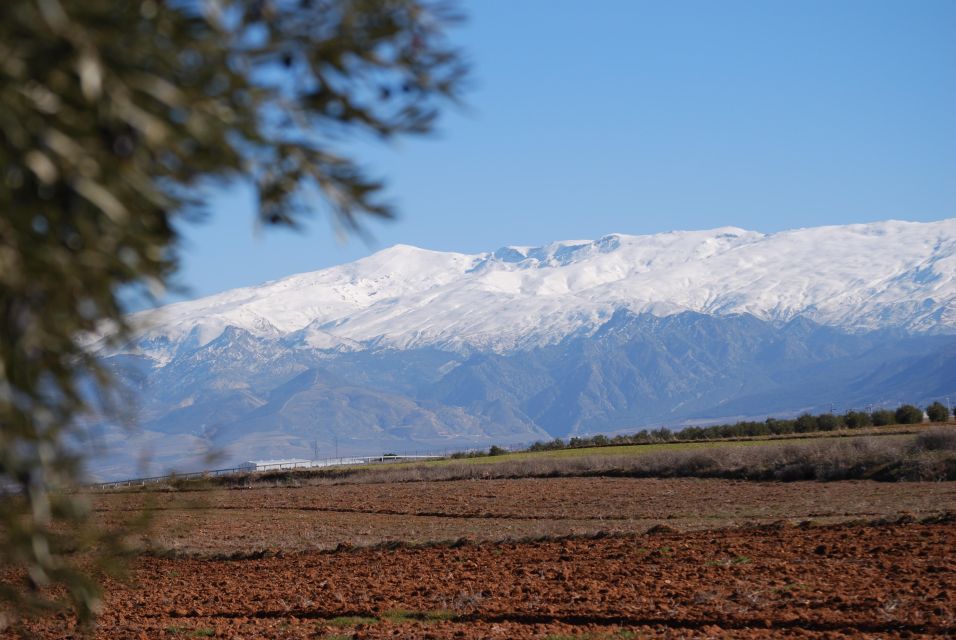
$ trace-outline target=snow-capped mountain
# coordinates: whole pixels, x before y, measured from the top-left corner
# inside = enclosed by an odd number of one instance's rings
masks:
[[[890,222],[804,229],[768,234],[731,228],[640,236],[613,234],[594,241],[563,241],[540,247],[505,247],[489,253],[470,255],[429,251],[402,244],[352,263],[137,314],[146,353],[164,361],[184,341],[194,348],[206,344],[232,325],[266,339],[295,333],[303,345],[323,349],[359,349],[366,345],[403,349],[425,347],[491,349],[499,353],[516,348],[552,344],[575,332],[592,332],[618,310],[665,316],[688,311],[719,316],[746,314],[775,323],[802,316],[821,324],[856,331],[893,327],[918,332],[956,332],[956,219],[932,223]]]
[[[182,460],[183,447],[205,443],[229,449],[231,457],[306,456],[313,440],[339,439],[341,453],[376,453],[378,449],[518,442],[577,433],[623,430],[644,425],[797,411],[839,404],[922,400],[956,392],[956,219],[931,223],[889,222],[804,229],[767,234],[732,228],[638,236],[612,234],[593,241],[563,241],[539,247],[509,247],[473,255],[437,252],[399,245],[352,263],[135,314],[138,338],[123,350],[100,351],[138,396],[140,421],[154,444],[175,433],[181,443],[162,462]]]

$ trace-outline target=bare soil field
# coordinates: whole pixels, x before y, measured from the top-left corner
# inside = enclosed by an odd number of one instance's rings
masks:
[[[95,516],[108,525],[146,510],[154,517],[149,533],[132,541],[139,547],[125,580],[107,580],[103,613],[89,635],[100,640],[204,637],[345,639],[350,638],[580,638],[622,640],[637,638],[794,637],[956,637],[956,482],[755,482],[715,479],[659,479],[575,477],[344,484],[202,491],[93,493]],[[84,638],[67,613],[31,620],[23,631],[28,638]],[[0,638],[18,637],[9,629]]]
[[[128,583],[112,585],[94,637],[108,639],[219,637],[240,638],[551,638],[744,637],[748,638],[951,637],[956,633],[956,524],[951,520],[919,523],[905,520],[889,524],[846,524],[802,527],[784,524],[713,531],[672,532],[662,528],[649,533],[518,543],[487,543],[413,548],[313,551],[242,560],[137,558]],[[70,621],[65,617],[45,619],[26,629],[30,637],[70,637]]]
[[[784,520],[796,523],[806,520],[823,523],[913,515],[918,518],[956,509],[956,483],[847,481],[841,482],[755,482],[709,479],[563,478],[362,484],[221,490],[179,493],[113,493],[94,495],[94,507],[108,523],[147,507],[154,519],[149,533],[137,543],[159,552],[172,551],[180,555],[225,555],[259,550],[292,551],[336,548],[341,543],[363,546],[399,541],[415,544],[460,539],[490,541],[598,533],[641,533],[660,522],[682,531],[719,528]]]

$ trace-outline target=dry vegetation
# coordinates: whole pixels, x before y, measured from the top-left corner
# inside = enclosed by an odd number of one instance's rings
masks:
[[[810,480],[825,481],[868,479],[883,481],[933,481],[956,480],[956,427],[937,427],[914,434],[904,435],[809,439],[798,442],[785,441],[631,446],[625,453],[614,447],[539,453],[510,455],[482,459],[483,465],[469,460],[453,460],[436,463],[391,464],[387,466],[308,469],[227,476],[195,480],[176,480],[149,486],[149,490],[204,490],[216,487],[283,486],[348,483],[392,483],[447,480],[608,476],[646,478],[686,477],[786,481]]]

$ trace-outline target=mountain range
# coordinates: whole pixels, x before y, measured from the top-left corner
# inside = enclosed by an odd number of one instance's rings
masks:
[[[511,246],[471,256],[398,245],[352,263],[134,314],[135,339],[121,349],[90,342],[136,401],[137,430],[131,433],[105,421],[96,425],[107,448],[92,466],[99,477],[130,475],[136,468],[132,451],[149,450],[151,470],[203,466],[203,451],[220,451],[228,462],[257,458],[329,456],[511,444],[583,434],[629,432],[648,426],[671,426],[903,402],[924,402],[956,395],[956,219],[930,223],[888,222],[791,230],[772,234],[729,228],[638,236],[612,234],[593,241],[561,241],[539,247]]]

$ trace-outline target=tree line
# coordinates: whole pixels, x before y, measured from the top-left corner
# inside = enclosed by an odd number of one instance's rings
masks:
[[[575,436],[566,441],[559,438],[549,441],[537,441],[529,447],[527,451],[544,451],[573,448],[633,444],[645,444],[678,441],[690,441],[812,433],[898,424],[920,424],[924,418],[924,410],[912,404],[904,404],[895,409],[879,409],[871,412],[851,410],[843,414],[824,413],[816,414],[805,413],[794,419],[767,418],[763,421],[739,421],[735,423],[706,426],[692,426],[677,430],[670,430],[663,427],[652,430],[643,430],[631,435],[622,434],[611,437],[604,435],[585,437]],[[931,422],[947,422],[956,411],[937,401],[925,407],[925,414]]]

